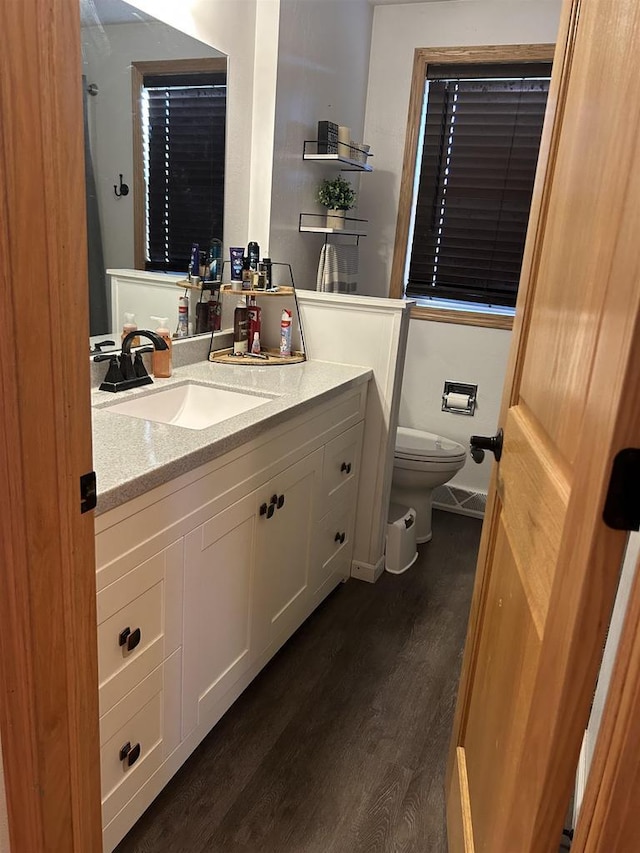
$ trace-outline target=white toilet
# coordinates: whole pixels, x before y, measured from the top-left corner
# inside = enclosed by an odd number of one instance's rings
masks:
[[[416,509],[416,542],[421,543],[430,541],[432,537],[431,517],[432,513],[432,495],[433,489],[448,482],[464,465],[466,457],[466,448],[457,442],[438,435],[406,427],[398,427],[397,431],[391,497],[391,502]]]

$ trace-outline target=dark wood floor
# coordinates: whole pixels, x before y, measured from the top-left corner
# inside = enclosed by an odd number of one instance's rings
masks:
[[[443,780],[481,525],[480,520],[434,511],[434,539],[421,547],[419,561],[402,576],[384,575],[375,586],[352,580],[337,589],[300,629],[236,702],[117,848],[117,853],[328,853],[446,853]]]

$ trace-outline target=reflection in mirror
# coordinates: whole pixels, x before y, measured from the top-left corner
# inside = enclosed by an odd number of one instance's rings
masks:
[[[186,272],[191,244],[197,242],[205,252],[213,238],[222,239],[224,208],[224,136],[226,108],[226,57],[221,52],[154,19],[122,0],[80,0],[82,31],[87,177],[87,211],[90,277],[91,335],[119,336],[119,328],[112,329],[107,269],[128,270],[138,269]],[[140,317],[140,323],[149,323],[149,316],[161,313],[150,306],[147,317]],[[207,77],[196,79],[190,76],[203,70]],[[176,288],[175,305],[181,292]]]

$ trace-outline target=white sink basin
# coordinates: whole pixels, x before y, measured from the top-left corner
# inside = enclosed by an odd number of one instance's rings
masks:
[[[128,400],[105,408],[109,411],[137,418],[198,430],[203,429],[239,414],[243,413],[271,401],[271,398],[191,383],[160,390],[142,397]]]

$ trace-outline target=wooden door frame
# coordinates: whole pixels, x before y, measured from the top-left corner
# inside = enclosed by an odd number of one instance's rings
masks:
[[[93,513],[80,514],[80,475],[92,470],[88,330],[88,305],[79,11],[76,0],[13,0],[0,4],[0,28],[6,37],[0,88],[0,168],[3,178],[0,193],[0,289],[2,405],[0,409],[0,477],[6,497],[0,525],[0,723],[11,850],[92,853],[101,849],[96,616]]]
[[[604,301],[604,317],[593,364],[586,408],[612,438],[610,444],[594,454],[590,437],[582,436],[576,459],[580,460],[574,482],[575,495],[570,501],[566,524],[572,535],[563,544],[560,559],[564,571],[558,572],[551,594],[568,603],[566,611],[554,621],[543,642],[546,647],[551,635],[555,655],[543,655],[548,664],[537,676],[536,689],[541,696],[547,684],[554,710],[553,722],[543,733],[531,719],[527,721],[532,739],[544,754],[539,765],[548,767],[543,800],[532,822],[535,848],[525,838],[522,849],[553,849],[573,785],[582,735],[586,724],[615,593],[627,534],[604,527],[601,514],[613,458],[620,448],[636,444],[640,429],[640,405],[637,401],[618,407],[615,400],[621,383],[634,382],[640,360],[640,327],[621,323],[617,332],[611,318],[636,317],[638,270],[628,260],[638,219],[629,201],[640,197],[640,179],[631,175],[623,203],[629,211],[624,226],[613,239],[628,250],[612,273]],[[581,4],[581,0],[566,0],[562,13],[546,122],[541,145],[541,165],[536,181],[508,369],[499,422],[504,425],[508,408],[517,402],[522,355],[525,350],[551,186],[555,168]],[[459,788],[467,782],[459,762],[464,759],[463,745],[489,582],[488,555],[492,553],[499,505],[497,494],[497,469],[494,465],[479,557],[447,773],[447,793],[458,792],[457,825],[450,826],[450,835],[460,850],[473,851],[473,839],[460,839],[460,827],[470,827],[468,792]],[[609,770],[609,793],[618,777],[618,768],[595,761],[588,785],[600,790],[602,773]],[[640,729],[629,720],[629,727],[616,737],[640,740]],[[593,543],[579,531],[599,529]],[[618,655],[618,671],[630,663]],[[527,802],[527,792],[524,784],[518,794]],[[629,646],[620,652],[628,657],[635,653]],[[597,846],[574,848],[592,851],[606,849]],[[597,816],[588,832],[593,833],[598,823]],[[617,355],[620,366],[611,365]]]
[[[637,849],[639,834],[637,816],[640,809],[640,726],[637,722],[640,717],[640,557],[635,565],[635,573],[606,702],[571,850],[583,853],[596,853],[615,850],[619,853],[631,853]]]

